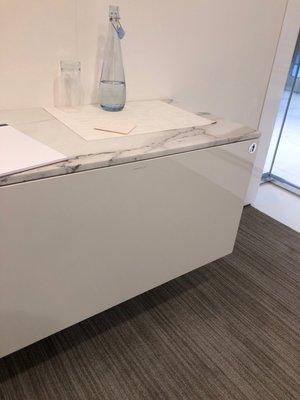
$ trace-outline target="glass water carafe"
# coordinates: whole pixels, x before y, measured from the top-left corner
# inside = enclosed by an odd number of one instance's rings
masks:
[[[77,107],[81,105],[82,101],[82,91],[80,75],[81,69],[81,63],[78,61],[60,61],[60,75],[56,79],[54,83],[54,104],[56,107],[71,108]]]
[[[100,89],[100,104],[103,109],[107,111],[119,111],[123,109],[126,101],[126,90],[124,70],[123,66],[120,39],[122,39],[124,35],[123,29],[120,23],[119,11],[119,7],[115,6],[109,6],[109,25],[108,34],[104,56],[101,76]]]

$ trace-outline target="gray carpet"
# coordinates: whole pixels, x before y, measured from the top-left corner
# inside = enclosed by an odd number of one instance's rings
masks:
[[[299,291],[300,235],[248,206],[244,211],[235,248],[233,254],[159,287],[0,360],[0,398],[7,400],[97,399],[138,400],[144,399],[251,400],[284,400],[300,398],[297,373],[297,346],[299,350],[299,320],[297,316],[297,295]]]

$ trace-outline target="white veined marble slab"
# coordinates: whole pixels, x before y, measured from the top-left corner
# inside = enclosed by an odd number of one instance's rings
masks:
[[[222,118],[217,118],[210,115],[208,117],[217,122],[207,126],[178,129],[133,135],[118,135],[102,140],[85,140],[69,128],[43,109],[29,109],[25,110],[0,110],[0,120],[11,125],[37,140],[66,155],[69,160],[42,167],[36,168],[29,171],[12,174],[4,177],[0,177],[0,187],[3,186],[80,172],[104,167],[108,167],[130,162],[134,162],[196,150],[258,138],[260,134],[256,130]],[[179,110],[185,105],[176,103],[174,109]],[[198,113],[203,115],[207,116],[207,113]]]
[[[66,110],[53,107],[48,107],[44,109],[76,133],[86,140],[96,140],[114,138],[122,134],[127,133],[131,135],[143,134],[178,129],[184,129],[194,127],[200,127],[212,124],[214,121],[208,119],[173,106],[162,101],[156,100],[151,101],[136,101],[128,102],[123,110],[119,112],[108,112],[95,105],[89,105],[83,106],[78,109],[72,109]]]

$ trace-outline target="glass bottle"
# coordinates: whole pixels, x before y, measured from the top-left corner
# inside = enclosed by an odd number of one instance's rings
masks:
[[[126,101],[126,90],[124,70],[123,66],[120,39],[124,38],[124,31],[120,23],[119,10],[119,6],[109,6],[109,25],[108,34],[102,68],[100,87],[100,104],[103,109],[107,111],[119,111],[123,109]]]
[[[81,105],[82,101],[82,91],[80,74],[81,72],[81,63],[78,61],[60,61],[60,75],[56,79],[54,83],[54,104],[56,107],[69,108],[75,108]]]

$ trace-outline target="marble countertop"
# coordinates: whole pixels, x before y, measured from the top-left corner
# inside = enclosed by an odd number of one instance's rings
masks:
[[[13,174],[0,178],[0,186],[15,184],[62,175],[76,173],[89,170],[170,155],[252,139],[259,137],[259,132],[255,130],[234,122],[199,112],[197,113],[217,122],[214,124],[202,127],[195,127],[150,133],[138,135],[117,136],[116,138],[86,141],[42,109],[24,109],[20,110],[0,110],[0,120],[14,127],[69,157],[66,161]],[[181,104],[171,103],[185,109]]]

